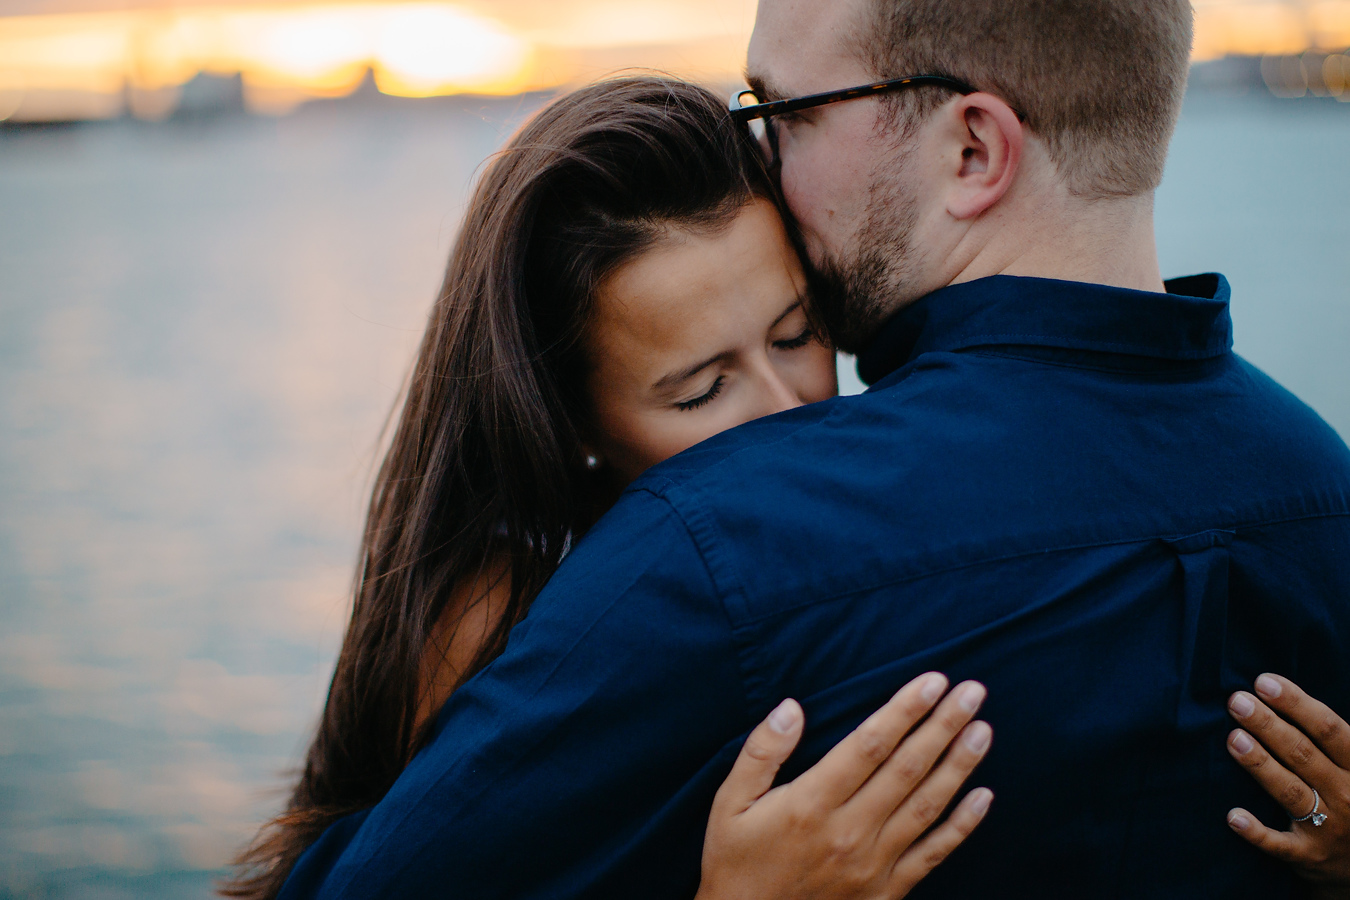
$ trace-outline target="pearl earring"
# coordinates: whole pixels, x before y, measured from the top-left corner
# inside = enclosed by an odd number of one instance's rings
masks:
[[[586,469],[593,471],[599,468],[600,462],[599,458],[593,454],[587,454],[585,460]]]

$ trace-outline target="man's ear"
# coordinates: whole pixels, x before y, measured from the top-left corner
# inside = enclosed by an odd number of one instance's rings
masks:
[[[980,215],[998,203],[1009,189],[1017,173],[1024,145],[1024,127],[1016,113],[1006,102],[991,94],[980,92],[963,97],[954,105],[952,131],[961,148],[960,165],[947,196],[946,210],[958,220],[970,219]]]

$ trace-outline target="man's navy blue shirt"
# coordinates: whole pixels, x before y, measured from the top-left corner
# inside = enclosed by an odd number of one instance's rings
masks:
[[[494,663],[450,698],[433,739],[374,810],[340,821],[301,859],[283,897],[692,897],[709,805],[748,731],[786,696],[804,702],[808,732],[785,777],[801,772],[909,679],[930,669],[987,683],[994,745],[975,778],[997,797],[984,825],[913,896],[1059,897],[1078,890],[1105,897],[1286,897],[1294,890],[1290,874],[1230,833],[1224,814],[1241,804],[1278,827],[1288,820],[1226,753],[1226,696],[1267,670],[1287,674],[1342,711],[1350,710],[1350,451],[1320,417],[1232,351],[1227,283],[1213,274],[1170,283],[1168,295],[1037,279],[997,277],[946,288],[905,309],[885,327],[859,368],[877,382],[865,395],[815,404],[729,431],[649,471],[574,549]]]

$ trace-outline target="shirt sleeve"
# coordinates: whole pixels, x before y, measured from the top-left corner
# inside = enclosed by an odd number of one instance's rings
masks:
[[[454,694],[440,714],[432,743],[415,758],[383,800],[361,820],[335,826],[302,859],[281,897],[348,898],[442,896],[527,898],[613,895],[628,875],[662,867],[670,896],[692,896],[708,805],[749,722],[734,636],[698,548],[678,514],[659,495],[631,490],[571,553],[512,635],[503,655]]]

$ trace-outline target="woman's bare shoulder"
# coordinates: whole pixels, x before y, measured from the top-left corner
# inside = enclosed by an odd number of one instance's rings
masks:
[[[424,652],[419,680],[418,703],[414,726],[414,734],[438,711],[454,690],[476,658],[480,649],[499,623],[509,603],[511,586],[509,561],[504,554],[489,561],[475,580],[463,582],[453,593],[432,630]]]

